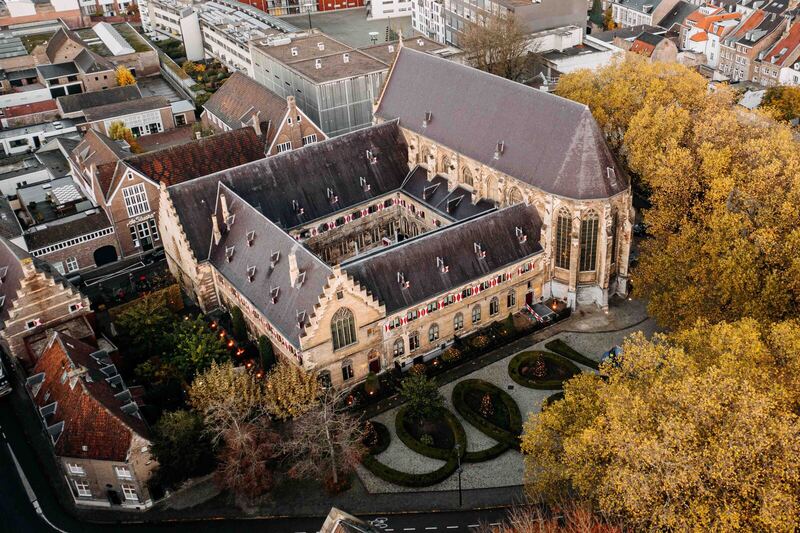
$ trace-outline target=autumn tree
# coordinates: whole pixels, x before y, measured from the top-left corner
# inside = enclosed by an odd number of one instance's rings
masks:
[[[129,349],[146,358],[161,353],[169,344],[168,339],[175,321],[175,317],[166,304],[163,294],[158,293],[154,294],[146,294],[135,303],[129,306],[115,318],[114,325],[125,339]],[[122,123],[112,123],[112,129],[115,124]]]
[[[204,474],[211,471],[214,463],[214,455],[200,415],[183,410],[165,413],[159,420],[154,429],[152,443],[152,452],[159,465],[156,476],[161,484],[169,487],[191,477]]]
[[[218,363],[228,358],[229,354],[223,340],[213,331],[207,325],[200,317],[192,320],[186,320],[179,322],[171,340],[171,345],[167,353],[167,359],[173,366],[179,370],[186,381],[190,382],[196,373],[204,371],[214,362]]]
[[[218,455],[219,465],[216,472],[217,484],[238,496],[251,501],[271,490],[274,485],[273,462],[276,458],[279,448],[279,437],[277,433],[263,426],[252,423],[248,423],[236,428],[231,428],[224,433],[224,443]]]
[[[798,365],[789,354],[800,348],[800,329],[797,322],[784,322],[767,328],[748,318],[735,323],[699,324],[680,333],[646,339],[640,332],[627,339],[617,365],[602,365],[601,370],[608,378],[583,373],[564,384],[564,399],[550,404],[540,413],[530,415],[521,441],[526,467],[526,484],[530,497],[559,502],[566,496],[590,502],[598,511],[624,522],[634,530],[791,531],[800,526],[800,427],[797,414]]]
[[[518,80],[524,72],[529,40],[527,32],[513,14],[506,15],[489,15],[481,22],[468,23],[463,35],[460,39],[459,45],[465,51],[465,56],[473,67],[513,80]]]
[[[124,122],[120,121],[113,121],[109,126],[109,137],[114,140],[124,140],[129,146],[132,153],[139,153],[142,151],[135,136],[132,132],[131,129],[125,126]]]
[[[267,375],[265,395],[271,415],[280,420],[284,420],[302,415],[315,407],[321,389],[317,377],[314,373],[307,372],[293,364],[281,360]]]
[[[794,86],[776,86],[768,88],[761,103],[761,107],[768,111],[776,118],[780,120],[789,121],[800,118],[800,87]]]
[[[267,418],[269,409],[263,383],[242,367],[234,367],[233,362],[220,363],[212,362],[209,368],[197,376],[192,383],[188,394],[190,406],[203,417],[204,423],[214,442],[218,442],[227,432],[243,428],[246,424],[260,422]]]
[[[401,382],[400,391],[401,396],[405,399],[409,415],[413,418],[420,420],[428,418],[436,414],[444,406],[444,400],[435,381],[431,380],[422,374],[410,374]]]
[[[700,317],[711,321],[732,320],[745,316],[769,322],[800,315],[800,234],[795,207],[800,200],[800,144],[789,127],[736,106],[733,92],[723,87],[708,92],[706,79],[680,65],[651,62],[631,56],[596,72],[586,71],[562,76],[556,91],[561,95],[587,104],[632,175],[634,187],[647,194],[651,207],[642,213],[651,238],[642,242],[640,261],[632,275],[636,293],[648,300],[648,310],[663,325],[675,328],[693,324]]]
[[[321,473],[334,489],[340,488],[342,483],[360,461],[365,449],[363,445],[364,433],[359,420],[344,411],[341,405],[344,392],[337,392],[332,388],[327,388],[322,391],[319,401],[307,412],[293,421],[290,438],[283,442],[282,452],[287,455],[292,465],[289,472],[292,477],[318,479]]]
[[[136,79],[128,68],[121,65],[117,67],[115,72],[117,84],[120,86],[124,86],[136,84]]]

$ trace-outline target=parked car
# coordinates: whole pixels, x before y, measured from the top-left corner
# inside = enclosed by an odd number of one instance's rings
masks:
[[[529,307],[530,311],[534,318],[541,324],[548,323],[552,322],[557,316],[555,312],[547,306],[541,303],[536,303]]]

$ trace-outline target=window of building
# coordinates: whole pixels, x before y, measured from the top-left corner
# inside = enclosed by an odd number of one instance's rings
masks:
[[[125,500],[128,501],[138,501],[138,496],[135,489],[133,485],[126,484],[122,484],[121,486]]]
[[[332,383],[331,375],[330,371],[326,370],[322,370],[318,375],[318,380],[320,384],[323,388],[329,388]]]
[[[85,475],[85,470],[82,465],[71,463],[67,463],[69,473],[73,475]]]
[[[91,497],[92,494],[89,488],[89,483],[85,480],[79,480],[75,479],[77,480],[73,480],[77,491],[78,496],[83,497]]]
[[[460,331],[464,326],[464,318],[462,313],[457,313],[454,318],[453,322],[454,326],[454,331]]]
[[[405,346],[402,338],[400,338],[394,341],[393,353],[394,357],[402,356],[404,353]]]
[[[114,466],[116,475],[120,479],[132,479],[132,475],[130,469],[125,466]]]
[[[515,308],[516,306],[516,293],[513,289],[508,292],[507,297],[507,306],[510,310]]]
[[[79,269],[77,258],[75,257],[70,257],[66,259],[65,263],[67,272],[72,272]]]
[[[302,138],[302,142],[303,146],[317,142],[317,135],[315,134],[311,134]]]
[[[556,267],[560,268],[569,269],[570,263],[570,240],[572,228],[572,222],[570,212],[565,209],[561,209],[558,215],[556,233],[556,242],[555,259]]]
[[[415,331],[409,334],[409,351],[413,351],[419,348],[420,344],[419,337],[419,332]]]
[[[185,115],[180,114],[175,116],[175,125],[178,127],[186,125],[186,120]]]
[[[341,308],[336,312],[331,320],[331,332],[334,351],[353,344],[357,342],[355,325],[353,313],[348,308]]]
[[[498,314],[499,312],[499,300],[496,296],[490,300],[489,310],[490,316],[494,316]]]
[[[612,233],[611,260],[611,264],[616,264],[617,252],[618,226],[618,212],[615,210],[612,215]]]
[[[354,377],[354,373],[352,361],[348,359],[342,362],[342,375],[343,381],[348,381]]]
[[[596,212],[591,211],[581,220],[580,237],[580,271],[594,271],[596,267],[597,243],[599,218]]]
[[[472,320],[472,324],[475,324],[481,321],[481,308],[479,305],[475,305],[472,309],[471,316]]]
[[[435,323],[430,326],[428,333],[429,342],[431,343],[436,342],[439,338],[439,328],[438,324]]]
[[[150,208],[143,182],[129,187],[126,187],[122,189],[124,201],[127,209],[128,217],[134,217],[149,212]]]

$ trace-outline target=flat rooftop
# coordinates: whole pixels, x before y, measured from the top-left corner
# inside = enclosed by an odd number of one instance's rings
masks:
[[[378,20],[367,20],[366,15],[366,8],[349,9],[311,13],[311,23],[312,27],[354,48],[359,48],[386,42],[386,31],[387,27],[398,33],[402,30],[402,34],[407,37],[415,35],[411,21],[411,15]],[[309,28],[308,14],[279,17],[304,30]],[[372,40],[369,32],[378,32],[377,41]]]

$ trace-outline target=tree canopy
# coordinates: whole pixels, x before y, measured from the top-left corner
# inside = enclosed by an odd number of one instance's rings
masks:
[[[434,415],[437,411],[443,407],[444,401],[436,382],[428,378],[423,374],[411,374],[401,381],[400,392],[401,396],[406,400],[409,413],[410,416],[417,419],[424,419]]]
[[[680,333],[656,336],[650,342],[639,332],[626,340],[618,366],[603,365],[607,380],[593,374],[582,374],[565,383],[565,397],[529,418],[521,441],[526,464],[526,485],[531,496],[554,502],[567,495],[591,502],[602,513],[621,520],[638,530],[789,531],[798,527],[800,514],[800,424],[797,417],[799,377],[796,356],[800,343],[800,322],[782,322],[766,328],[747,318],[736,323],[699,324]]]
[[[557,94],[588,104],[613,147],[632,174],[635,188],[646,192],[652,206],[642,213],[651,237],[641,243],[641,259],[632,276],[636,293],[648,299],[649,311],[661,324],[676,328],[693,324],[698,318],[716,322],[750,316],[766,322],[800,316],[800,229],[797,208],[800,203],[800,145],[787,125],[737,107],[732,91],[722,87],[709,92],[705,78],[678,64],[651,63],[633,55],[595,72],[582,71],[561,77]]]
[[[503,16],[497,15],[489,15],[481,22],[468,23],[459,43],[460,47],[464,50],[465,56],[473,67],[513,80],[518,80],[523,74],[527,55],[528,35],[517,19],[512,14]]]
[[[800,87],[794,86],[774,86],[767,89],[761,104],[761,107],[771,113],[776,119],[788,121],[795,119],[800,118]]]
[[[129,69],[123,66],[119,66],[116,70],[116,78],[118,86],[123,86],[132,85],[136,83],[136,79],[135,78]]]
[[[284,420],[302,415],[312,409],[317,403],[317,399],[322,389],[315,374],[304,370],[288,362],[282,361],[272,367],[267,376],[266,391],[265,392],[271,415],[280,420]]]
[[[164,414],[156,425],[153,433],[152,448],[153,454],[159,464],[157,479],[166,486],[172,486],[179,482],[196,475],[204,474],[210,471],[214,464],[214,459],[210,441],[207,437],[201,417],[196,414],[182,410]]]

